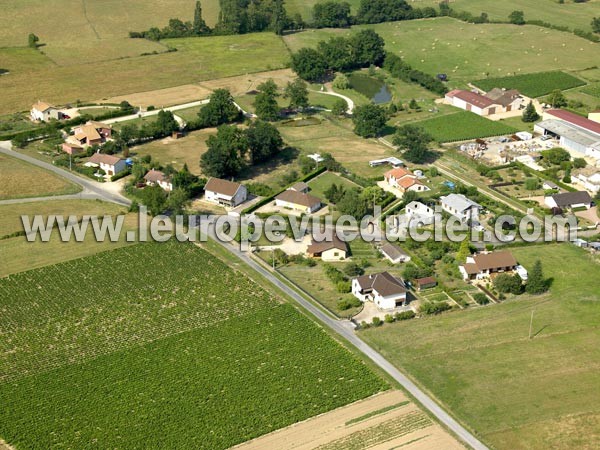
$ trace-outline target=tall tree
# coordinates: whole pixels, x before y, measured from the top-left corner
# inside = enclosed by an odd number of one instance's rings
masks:
[[[387,119],[387,114],[385,109],[379,105],[371,104],[367,104],[356,107],[353,114],[352,119],[354,123],[354,132],[358,135],[366,138],[379,136],[385,127]]]
[[[196,35],[206,34],[209,30],[207,25],[202,16],[202,9],[200,1],[196,1],[195,8],[193,26],[193,30]]]
[[[540,117],[536,110],[535,106],[534,106],[532,101],[530,101],[527,106],[523,112],[522,117],[522,121],[528,123],[536,122]]]
[[[526,291],[531,294],[537,295],[546,292],[548,289],[548,284],[544,278],[542,267],[542,264],[540,260],[536,260],[532,269],[528,275],[528,279],[526,287]]]
[[[292,70],[301,78],[308,81],[313,82],[319,81],[325,76],[328,65],[322,54],[316,50],[311,48],[301,48],[298,52],[292,54],[291,65]]]
[[[270,28],[274,33],[281,36],[288,25],[289,20],[285,9],[283,0],[273,0],[272,7],[272,12],[271,17]]]
[[[36,49],[39,41],[39,37],[36,35],[32,33],[30,33],[28,37],[28,47]]]
[[[373,29],[366,29],[358,32],[350,38],[350,42],[352,49],[352,58],[355,64],[364,67],[372,65],[380,66],[383,62],[385,57],[385,52],[384,48],[385,42],[382,37],[377,34]]]
[[[397,129],[392,142],[402,150],[404,158],[413,163],[422,163],[430,156],[429,144],[432,140],[431,136],[420,127],[413,125],[406,125]]]
[[[218,129],[217,134],[209,137],[207,141],[208,150],[201,156],[200,165],[206,175],[220,178],[237,176],[245,166],[243,158],[248,147],[245,133],[241,130],[234,126],[226,125],[221,125]]]
[[[465,263],[467,257],[471,255],[471,253],[470,242],[468,238],[465,238],[461,243],[458,251],[456,257],[456,261],[460,263]]]
[[[169,135],[173,132],[179,130],[179,125],[175,119],[172,112],[168,111],[161,110],[159,111],[155,125],[158,135],[165,136]]]
[[[552,91],[549,95],[546,100],[553,108],[559,108],[567,106],[568,103],[566,98],[563,93],[560,89],[557,89]]]
[[[246,131],[246,135],[252,164],[259,162],[268,160],[279,152],[283,146],[283,140],[277,128],[270,124],[259,120],[252,123]]]
[[[326,41],[320,41],[317,46],[317,50],[321,53],[329,68],[336,71],[341,71],[349,69],[353,67],[354,62],[352,58],[350,41],[347,38],[339,36],[341,37],[332,37]]]
[[[334,102],[331,111],[333,115],[341,116],[345,114],[347,114],[346,113],[348,109],[348,105],[345,99],[341,98],[337,98]]]
[[[290,102],[289,105],[290,108],[304,108],[308,106],[308,92],[307,85],[302,79],[297,78],[292,82],[288,82],[285,88],[284,93],[284,97],[289,99]]]
[[[595,33],[600,33],[600,17],[594,17],[591,23],[592,29]]]
[[[212,127],[227,123],[231,123],[240,119],[242,114],[240,110],[235,106],[233,98],[228,90],[224,89],[217,89],[209,96],[209,103],[200,110],[198,115],[201,128],[202,127]]]
[[[254,102],[255,112],[261,120],[272,121],[277,120],[279,115],[279,107],[277,101],[277,86],[273,80],[269,79],[258,86],[259,93],[256,96]]]
[[[525,23],[524,12],[519,10],[515,10],[510,13],[509,18],[509,22],[516,25],[524,25]]]
[[[329,27],[338,28],[347,27],[351,24],[350,7],[349,3],[345,2],[329,1],[324,1],[315,4],[313,7],[313,16],[314,26],[317,28]]]

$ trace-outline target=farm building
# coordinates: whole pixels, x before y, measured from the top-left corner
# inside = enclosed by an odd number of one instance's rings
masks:
[[[467,257],[465,264],[459,265],[459,269],[462,275],[464,280],[478,280],[490,277],[494,274],[508,272],[516,271],[518,265],[516,260],[512,254],[508,251],[497,251],[499,252],[482,253]]]
[[[275,204],[278,206],[306,213],[312,213],[321,208],[321,200],[318,198],[308,194],[290,189],[284,191],[275,198]]]
[[[550,208],[559,208],[562,210],[576,208],[584,208],[588,209],[591,207],[592,199],[587,191],[578,191],[574,192],[569,192],[557,194],[545,197],[544,202]]]
[[[385,173],[384,177],[387,184],[392,187],[398,189],[402,194],[408,191],[423,192],[431,189],[420,181],[417,176],[408,170],[403,168],[395,168]]]
[[[148,171],[144,177],[145,182],[147,186],[153,186],[157,185],[167,192],[173,191],[173,185],[171,179],[165,175],[162,171],[153,169]]]
[[[404,166],[403,165],[403,161],[395,157],[390,157],[386,158],[374,160],[369,161],[369,164],[371,167],[375,167],[388,164],[393,166],[395,168]]]
[[[235,207],[247,200],[247,190],[245,186],[235,182],[211,177],[205,185],[205,200],[212,203],[228,207]]]
[[[397,246],[389,242],[387,242],[380,247],[380,251],[384,257],[388,260],[393,264],[410,261],[410,257],[404,250]]]
[[[49,119],[61,120],[64,118],[64,114],[57,108],[49,104],[44,102],[39,101],[33,105],[30,111],[30,117],[32,121],[40,121],[45,122],[51,120]]]
[[[459,89],[448,92],[445,97],[446,102],[461,109],[472,112],[481,116],[486,116],[518,110],[522,105],[523,99],[519,92],[515,90],[507,90],[496,88],[486,94],[482,95],[478,93]]]
[[[112,130],[110,126],[99,122],[89,121],[86,124],[79,126],[73,128],[73,134],[68,137],[62,145],[63,151],[70,154],[77,154],[82,150],[94,145],[100,145],[108,140],[112,138]]]
[[[544,120],[535,125],[534,131],[545,136],[551,136],[559,139],[560,146],[571,152],[574,157],[580,157],[587,156],[596,159],[600,159],[600,123],[599,123],[568,111],[556,109],[545,111],[543,115]]]
[[[107,176],[112,176],[118,174],[122,172],[127,169],[126,161],[118,157],[117,156],[99,153],[94,153],[90,158],[84,165],[90,167],[98,167],[105,172]]]
[[[433,277],[423,277],[425,278],[420,278],[415,280],[414,283],[415,286],[418,292],[425,289],[429,289],[434,287],[437,286],[437,282],[435,278]]]
[[[319,242],[314,241],[308,247],[306,252],[309,257],[319,257],[324,261],[336,261],[346,259],[348,256],[348,247],[346,242],[341,240],[334,234],[330,240]]]
[[[372,301],[378,308],[386,310],[393,309],[399,306],[405,306],[407,298],[407,290],[402,280],[396,278],[387,272],[382,272],[377,274],[365,275],[352,279],[352,292],[354,296],[363,302]]]
[[[545,180],[544,181],[541,187],[545,190],[558,190],[559,188],[559,186],[555,183],[551,181]]]
[[[482,208],[482,206],[471,200],[461,194],[448,194],[450,195],[440,197],[442,210],[460,219],[463,223],[472,222],[478,222],[479,213]]]

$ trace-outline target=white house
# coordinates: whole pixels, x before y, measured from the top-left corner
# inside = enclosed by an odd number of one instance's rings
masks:
[[[126,170],[127,166],[125,160],[113,155],[104,154],[100,153],[94,153],[90,158],[84,165],[90,167],[98,167],[104,171],[107,176],[112,176],[120,173]]]
[[[406,215],[409,222],[420,223],[423,225],[429,225],[434,223],[436,214],[434,208],[426,205],[420,202],[414,201],[406,205],[405,210]]]
[[[276,206],[294,210],[306,213],[312,213],[321,208],[321,200],[318,198],[308,194],[290,189],[288,189],[276,196],[275,201]]]
[[[331,240],[327,240],[320,242],[312,241],[311,245],[309,245],[306,252],[309,257],[319,257],[324,261],[337,261],[346,259],[348,256],[348,247],[346,242],[338,238],[336,234],[334,234]]]
[[[363,302],[372,301],[379,309],[388,310],[401,306],[405,306],[407,298],[407,290],[402,280],[396,278],[387,272],[376,273],[378,274],[365,275],[352,279],[352,291],[353,295]]]
[[[213,177],[208,180],[205,186],[205,200],[212,203],[228,207],[235,207],[247,200],[247,188],[239,183]]]
[[[482,253],[467,257],[465,264],[459,265],[459,269],[462,275],[464,280],[478,280],[488,278],[491,274],[498,273],[511,272],[515,271],[520,275],[522,279],[527,279],[527,271],[521,266],[518,266],[517,262],[513,255],[508,251],[497,251],[499,252]],[[519,271],[516,270],[519,267]]]
[[[33,105],[30,111],[30,117],[32,121],[42,121],[44,122],[53,119],[60,120],[64,118],[63,113],[57,108],[49,104],[44,102],[39,101]]]
[[[440,197],[442,210],[460,219],[464,223],[470,222],[474,223],[478,222],[479,213],[482,208],[482,206],[471,200],[461,194],[448,194],[450,195]]]
[[[580,174],[574,177],[576,182],[580,184],[587,190],[595,194],[600,190],[600,172],[587,176]]]
[[[591,208],[592,199],[587,191],[577,191],[573,192],[567,192],[545,197],[544,201],[547,206],[552,209],[555,208],[559,208],[563,210],[583,207],[587,209]]]
[[[411,257],[403,250],[399,247],[389,242],[385,242],[380,249],[380,251],[385,258],[389,260],[393,264],[395,264],[403,262],[407,262],[411,260]]]
[[[167,192],[173,191],[173,185],[171,179],[165,175],[162,171],[153,169],[148,171],[144,177],[147,186],[152,186],[157,185]]]

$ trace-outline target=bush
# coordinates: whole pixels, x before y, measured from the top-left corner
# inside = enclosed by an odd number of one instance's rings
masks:
[[[437,303],[425,302],[420,307],[419,311],[424,314],[429,315],[436,315],[451,309],[450,305],[444,302]]]
[[[485,294],[481,293],[477,293],[473,295],[473,299],[476,300],[474,301],[480,305],[485,305],[489,303],[489,299]]]
[[[372,322],[373,326],[377,327],[383,324],[382,320],[378,317],[373,317]]]
[[[384,317],[384,322],[387,323],[393,323],[395,319],[394,318],[391,314],[386,314]]]
[[[336,284],[336,288],[339,293],[347,293],[351,292],[351,282],[349,281],[338,281]]]
[[[396,313],[394,316],[395,320],[398,321],[409,320],[415,317],[417,315],[411,310],[407,311],[405,311]]]

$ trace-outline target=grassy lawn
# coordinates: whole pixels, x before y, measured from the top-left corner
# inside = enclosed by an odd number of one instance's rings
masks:
[[[332,172],[326,172],[312,180],[308,183],[310,187],[310,194],[318,197],[326,201],[325,196],[325,191],[329,189],[332,184],[340,185],[346,189],[359,188],[359,186],[347,179]]]
[[[533,26],[518,27],[513,25],[495,24],[472,25],[449,18],[430,19],[368,25],[385,39],[387,50],[403,57],[413,66],[431,74],[448,73],[451,85],[464,86],[463,81],[485,78],[487,73],[491,76],[507,76],[522,73],[540,72],[560,69],[572,71],[592,67],[600,57],[600,49],[596,44],[570,34]],[[313,46],[332,35],[348,35],[368,26],[356,26],[349,30],[311,30],[289,35],[284,38],[289,47],[294,51],[303,46]]]
[[[517,300],[474,310],[454,313],[366,331],[361,335],[437,398],[457,417],[495,448],[593,448],[599,445],[600,393],[596,387],[600,382],[598,337],[597,318],[600,311],[600,297],[596,284],[582,281],[580,273],[585,273],[588,281],[600,277],[600,264],[590,254],[567,243],[510,249],[518,260],[529,269],[538,257],[543,263],[545,276],[553,279],[550,293],[537,297],[523,296]],[[535,310],[532,340],[528,339],[531,310]]]
[[[6,199],[71,194],[79,192],[82,189],[77,185],[55,174],[21,160],[4,155],[0,155],[0,178],[2,181],[0,188],[0,200]]]
[[[5,313],[0,328],[5,338],[0,344],[0,399],[5,407],[0,410],[0,436],[14,447],[138,447],[152,441],[157,448],[185,448],[222,449],[369,396],[388,387],[369,367],[303,314],[205,250],[191,244],[142,244],[0,279],[0,303]],[[99,285],[106,279],[114,280],[100,289]],[[231,286],[235,286],[235,301],[231,301]],[[43,393],[43,397],[31,396],[31,392]]]
[[[79,219],[83,214],[96,215],[112,214],[113,215],[125,212],[124,208],[114,204],[95,200],[58,200],[50,201],[32,202],[8,205],[0,205],[0,237],[8,235],[23,230],[21,215],[41,215],[46,216],[51,214],[58,215],[76,215]]]
[[[349,170],[362,176],[370,177],[382,175],[386,168],[370,168],[368,161],[392,155],[394,151],[375,140],[360,138],[352,132],[352,122],[348,119],[341,120],[325,120],[321,124],[297,127],[285,126],[279,126],[278,128],[287,143],[298,148],[304,153],[320,153],[329,152]]]
[[[444,116],[440,116],[415,123],[415,125],[424,128],[437,142],[450,142],[495,136],[512,134],[518,130],[501,122],[493,121],[471,112],[464,111]]]
[[[489,91],[495,88],[516,89],[523,94],[529,97],[539,97],[548,94],[557,89],[564,90],[575,88],[587,84],[582,80],[570,74],[558,71],[546,72],[531,74],[527,74],[496,78],[489,78],[475,81],[474,84],[485,91]]]
[[[280,38],[271,33],[259,33],[240,36],[222,36],[165,40],[164,44],[177,49],[175,52],[105,61],[99,61],[61,66],[55,65],[36,54],[26,53],[32,61],[31,67],[14,70],[10,62],[16,60],[12,49],[0,49],[0,66],[12,72],[0,78],[0,88],[4,98],[0,106],[0,114],[27,109],[40,98],[52,103],[59,104],[78,100],[94,100],[139,92],[165,88],[219,78],[283,67],[289,59],[288,51]],[[10,54],[8,64],[4,62],[6,54]],[[140,66],[145,68],[143,77],[139,70]]]

